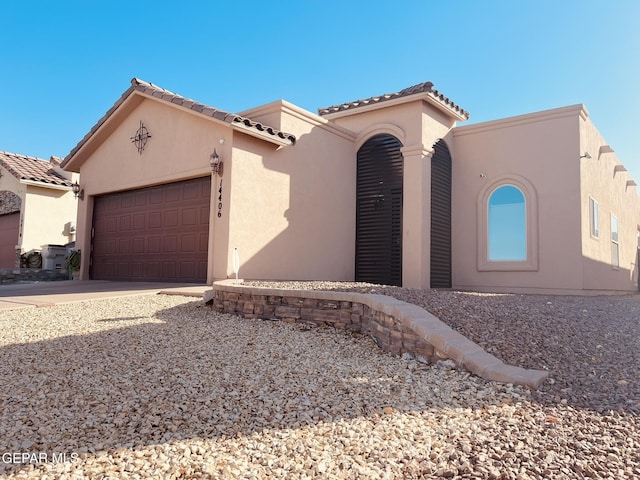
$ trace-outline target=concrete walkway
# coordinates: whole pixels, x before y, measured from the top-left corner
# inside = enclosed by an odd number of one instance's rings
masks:
[[[60,304],[84,301],[86,300],[159,293],[197,297],[202,298],[204,292],[211,289],[211,286],[203,285],[176,283],[134,282],[118,282],[94,280],[82,281],[76,280],[68,281],[42,282],[23,284],[12,284],[0,285],[0,310],[33,307],[42,307]]]

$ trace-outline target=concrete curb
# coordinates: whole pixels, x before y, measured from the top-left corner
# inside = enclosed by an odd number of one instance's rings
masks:
[[[385,295],[313,290],[286,290],[244,286],[233,280],[222,280],[213,283],[212,289],[204,292],[203,297],[206,303],[213,299],[217,290],[232,293],[289,297],[302,297],[334,301],[357,302],[396,318],[433,346],[441,355],[452,360],[458,365],[481,377],[491,381],[521,385],[536,389],[548,378],[550,371],[527,369],[506,364],[496,357],[488,353],[481,347],[456,331],[426,310],[416,305],[407,303]]]

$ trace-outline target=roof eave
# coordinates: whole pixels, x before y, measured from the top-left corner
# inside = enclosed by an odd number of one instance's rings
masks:
[[[454,119],[458,121],[465,121],[469,119],[469,113],[464,110],[459,110],[447,104],[446,101],[436,96],[432,93],[425,93],[423,96],[423,100],[430,104],[435,106]]]
[[[322,117],[331,120],[352,115],[373,111],[380,109],[418,101],[424,101],[437,108],[449,116],[458,121],[466,121],[469,117],[467,112],[462,113],[451,107],[436,97],[430,92],[423,92],[423,93],[405,96],[379,102],[373,102],[369,104],[355,107],[348,108],[331,113],[323,114]]]
[[[222,125],[230,126],[234,129],[279,146],[289,146],[295,144],[295,137],[284,132],[270,133],[276,129],[260,125],[263,130],[257,129],[255,121],[248,125],[244,124],[248,119],[201,104],[185,98],[179,103],[163,98],[164,96],[171,97],[169,93],[160,91],[152,92],[141,91],[136,85],[132,85],[108,111],[67,156],[61,164],[63,170],[79,173],[80,167],[86,160],[116,127],[108,127],[116,123],[115,119],[129,114],[145,99],[160,101],[170,106]],[[193,108],[196,104],[198,108]]]
[[[72,191],[72,186],[68,186],[39,181],[26,179],[20,179],[18,183],[30,186],[34,186],[51,189],[58,190]]]
[[[63,170],[79,173],[81,166],[84,162],[106,138],[106,133],[109,133],[109,126],[114,123],[114,119],[124,114],[130,113],[142,102],[143,98],[141,93],[136,91],[133,86],[124,92],[116,102],[78,143],[64,159],[60,165]],[[104,137],[101,142],[100,137]],[[98,144],[96,146],[96,140],[98,140]]]

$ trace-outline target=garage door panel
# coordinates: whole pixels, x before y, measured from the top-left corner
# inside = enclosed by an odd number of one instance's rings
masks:
[[[148,240],[148,246],[147,253],[161,253],[161,249],[162,239],[161,237],[150,237]]]
[[[164,227],[168,227],[177,226],[178,224],[178,211],[176,210],[169,210],[171,211],[166,211],[165,214]]]
[[[197,179],[133,191],[110,194],[96,198],[94,204],[94,233],[91,274],[93,279],[198,282],[206,281],[207,269],[210,198],[210,177]]]
[[[135,197],[134,204],[137,207],[143,206],[147,205],[148,197],[148,192],[146,191],[139,191],[135,193]]]
[[[149,221],[149,228],[162,228],[163,223],[162,222],[162,212],[160,211],[156,211],[149,213],[148,217]]]
[[[122,278],[127,278],[131,276],[130,274],[129,267],[130,264],[127,262],[122,262],[122,261],[117,264],[117,268],[118,276]]]
[[[176,236],[167,236],[162,239],[162,253],[167,254],[174,254],[178,252],[177,245],[178,244]]]
[[[145,276],[144,273],[145,273],[144,264],[140,261],[135,261],[130,263],[130,274],[133,279],[138,279],[143,280]]]
[[[105,231],[108,232],[113,233],[117,233],[118,231],[118,218],[116,217],[111,217],[106,219]]]
[[[146,215],[142,214],[137,214],[133,216],[133,224],[132,228],[135,230],[141,230],[145,229],[146,217]]]
[[[131,216],[127,215],[125,215],[120,217],[119,222],[119,232],[126,232],[130,230],[131,230]]]
[[[196,239],[195,235],[190,235],[186,234],[181,236],[181,253],[191,253],[196,252]]]
[[[187,208],[182,211],[182,225],[185,226],[196,225],[198,218],[198,213],[196,208]]]
[[[168,186],[165,193],[165,202],[169,203],[179,201],[181,198],[181,188],[177,186]]]
[[[183,278],[190,278],[196,275],[197,270],[196,267],[196,263],[194,262],[182,262],[180,265],[180,277]]]
[[[191,185],[185,186],[184,190],[183,199],[187,200],[197,198],[200,193],[200,186],[198,185],[193,184]]]
[[[198,251],[201,252],[207,252],[208,250],[208,245],[209,237],[208,233],[204,234],[200,234],[199,237],[199,247]]]
[[[198,263],[198,267],[197,274],[198,278],[205,278],[206,280],[207,274],[207,262],[200,262]]]
[[[208,205],[200,208],[200,214],[199,223],[202,223],[207,222],[210,217],[210,206]]]
[[[134,238],[132,244],[132,252],[135,254],[145,254],[145,239],[143,238]]]
[[[161,273],[162,273],[161,265],[161,261],[151,261],[145,263],[146,269],[146,277],[151,278],[158,279],[162,277]]]
[[[152,204],[160,204],[164,203],[164,198],[163,191],[161,190],[155,190],[150,192],[149,193],[149,203]]]
[[[170,262],[164,261],[166,262],[162,262],[162,272],[163,278],[173,278],[177,279],[176,270],[176,262]]]

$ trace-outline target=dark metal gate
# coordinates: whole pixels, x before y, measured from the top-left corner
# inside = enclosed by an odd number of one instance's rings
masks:
[[[431,233],[430,274],[430,287],[435,288],[450,288],[452,284],[451,265],[451,183],[452,169],[450,153],[444,141],[440,140],[434,145],[434,153],[431,164]]]
[[[398,139],[388,134],[381,134],[370,138],[359,150],[357,156],[356,240],[356,255],[355,276],[357,281],[400,286],[402,282],[402,245],[403,159],[400,149],[402,145]]]

